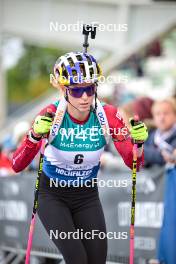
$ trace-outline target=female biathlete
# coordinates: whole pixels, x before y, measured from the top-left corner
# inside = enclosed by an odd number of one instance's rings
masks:
[[[97,97],[97,90],[98,80],[101,75],[101,68],[93,56],[87,53],[77,52],[70,52],[59,58],[54,67],[54,74],[51,79],[53,86],[62,91],[62,95],[59,101],[54,102],[42,110],[36,117],[31,128],[19,147],[18,147],[13,156],[13,169],[17,172],[21,171],[28,166],[40,149],[43,135],[48,135],[48,142],[45,148],[44,154],[43,169],[40,181],[38,203],[38,215],[46,230],[57,247],[64,257],[66,264],[105,264],[107,253],[107,237],[98,236],[99,232],[106,234],[106,228],[104,216],[98,192],[98,186],[96,179],[100,164],[100,158],[106,144],[110,135],[117,150],[128,167],[132,169],[133,151],[133,139],[139,142],[137,151],[138,159],[137,167],[139,168],[143,160],[143,143],[147,138],[148,134],[147,129],[144,123],[136,124],[132,121],[132,126],[130,132],[126,127],[116,107],[100,102]],[[54,118],[45,116],[48,110],[56,114]],[[79,231],[81,235],[75,239],[73,234]],[[65,235],[63,240],[63,231]]]

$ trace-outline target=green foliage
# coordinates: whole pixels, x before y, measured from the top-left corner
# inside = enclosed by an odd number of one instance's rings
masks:
[[[15,66],[7,71],[7,76],[8,98],[9,103],[22,103],[30,100],[40,95],[46,91],[50,86],[49,80],[49,76],[53,71],[53,67],[55,62],[58,57],[66,52],[65,50],[50,48],[43,48],[35,46],[24,44],[24,53]]]

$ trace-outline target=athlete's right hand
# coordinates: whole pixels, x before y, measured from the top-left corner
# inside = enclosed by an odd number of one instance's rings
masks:
[[[45,135],[49,133],[51,128],[53,119],[52,117],[42,116],[38,115],[35,119],[33,125],[33,130],[35,134],[36,135],[41,136]]]

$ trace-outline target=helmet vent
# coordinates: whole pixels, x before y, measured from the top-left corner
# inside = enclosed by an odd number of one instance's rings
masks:
[[[82,73],[84,77],[86,77],[86,73],[85,66],[83,63],[80,63],[80,67],[81,73]]]
[[[89,56],[87,55],[85,55],[87,59],[88,63],[88,65],[92,65],[92,62]]]
[[[76,55],[76,57],[78,61],[82,61],[82,56],[80,55]]]
[[[71,57],[67,58],[67,59],[71,67],[75,67],[75,65],[73,59]]]
[[[68,73],[65,67],[64,63],[63,62],[61,66],[62,68],[62,75],[66,78],[68,78]]]
[[[96,63],[97,72],[98,76],[100,73],[100,69],[98,65]]]
[[[90,68],[89,69],[91,79],[93,77],[94,71],[92,67]]]
[[[73,76],[77,76],[77,71],[76,70],[72,70],[72,74]]]

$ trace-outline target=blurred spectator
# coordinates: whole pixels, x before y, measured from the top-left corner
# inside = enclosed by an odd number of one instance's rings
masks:
[[[27,121],[19,121],[14,127],[14,128],[11,135],[10,133],[5,139],[3,143],[3,154],[10,162],[13,153],[14,151],[18,146],[22,140],[23,138],[30,128],[30,123]],[[36,170],[38,167],[38,161],[39,155],[37,155],[35,159],[32,162],[27,168],[27,170]],[[8,173],[5,175],[8,176]],[[14,175],[14,172],[13,173]]]
[[[125,62],[127,63],[124,63],[122,69],[127,69],[129,68],[133,70],[135,76],[138,77],[143,77],[144,75],[143,67],[142,62],[142,58],[141,56],[137,54],[132,54],[134,55],[131,55],[129,59]]]
[[[121,113],[124,120],[128,127],[129,127],[129,118],[130,118],[137,114],[138,115],[140,120],[145,122],[148,128],[153,127],[153,119],[151,109],[154,101],[151,98],[147,97],[141,97],[139,98],[138,98],[133,101],[123,105],[120,108],[119,106],[120,113]]]
[[[148,47],[146,53],[146,57],[153,56],[155,57],[162,56],[162,48],[159,40],[156,40],[152,42]]]
[[[15,146],[16,147],[17,147],[23,138],[26,133],[27,133],[30,128],[30,123],[26,121],[22,121],[18,122],[15,126],[13,130],[12,141]]]
[[[12,142],[13,150],[16,149],[21,142],[24,137],[28,131],[30,129],[31,125],[28,121],[21,121],[17,123],[13,130],[12,139],[11,137]],[[27,168],[27,170],[28,170],[32,171],[37,169],[38,167],[39,153]]]
[[[155,102],[152,108],[152,111],[154,119],[154,124],[156,125],[156,129],[155,129],[149,133],[149,137],[144,146],[145,146],[144,150],[145,156],[145,167],[149,167],[155,164],[161,165],[165,165],[165,161],[162,154],[163,151],[171,152],[174,147],[175,149],[176,145],[176,107],[175,100],[172,98],[168,99],[167,99],[160,101]]]
[[[175,248],[176,242],[176,183],[176,103],[174,98],[171,98],[160,101],[155,102],[152,108],[153,115],[156,128],[155,130],[151,132],[147,141],[144,146],[145,160],[146,166],[151,166],[155,164],[162,165],[166,165],[166,174],[164,206],[164,213],[163,224],[161,230],[158,253],[158,263],[176,264],[176,252]],[[157,263],[155,262],[149,262],[152,263]]]
[[[25,121],[20,121],[14,126],[13,130],[5,139],[3,143],[4,147],[5,150],[10,152],[17,148],[18,145],[21,141],[24,136],[30,128],[30,126],[29,122]]]
[[[6,176],[14,174],[14,173],[11,167],[11,162],[7,155],[3,152],[3,148],[4,147],[0,146],[0,176]]]
[[[119,106],[123,104],[127,104],[127,103],[132,101],[136,99],[136,96],[128,91],[126,85],[122,83],[119,83],[114,85],[114,91],[112,95],[112,104],[118,107]]]
[[[127,127],[130,128],[129,119],[129,118],[134,117],[135,113],[136,115],[137,113],[141,121],[143,121],[148,125],[149,123],[153,125],[151,108],[153,103],[153,100],[147,97],[142,97],[137,99],[136,99],[118,108],[121,115]],[[124,166],[123,161],[116,151],[112,142],[110,140],[110,143],[105,148],[105,152],[102,154],[101,159],[101,165],[104,167],[108,166],[109,169],[114,170],[124,170]]]

